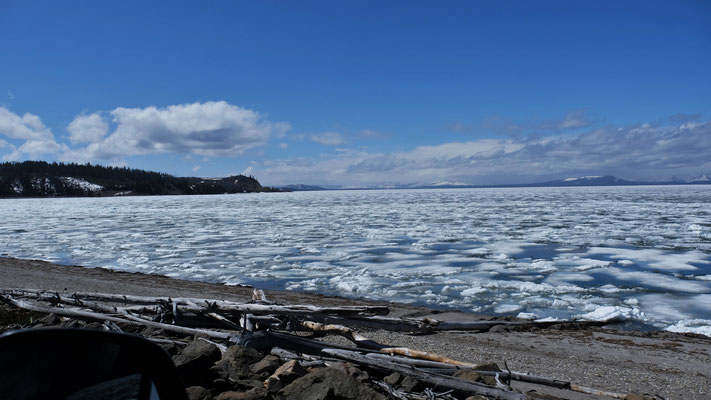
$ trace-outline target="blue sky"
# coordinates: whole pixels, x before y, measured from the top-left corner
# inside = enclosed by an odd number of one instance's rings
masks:
[[[629,179],[688,178],[711,170],[711,3],[704,1],[427,1],[326,1],[322,2],[228,1],[181,2],[1,1],[0,6],[0,158],[6,161],[33,159],[102,163],[162,171],[178,175],[220,176],[247,171],[268,185],[298,183],[351,186],[448,181],[477,184],[529,182],[577,175],[612,174]]]

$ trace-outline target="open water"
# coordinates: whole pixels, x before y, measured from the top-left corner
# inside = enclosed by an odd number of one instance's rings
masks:
[[[203,281],[389,300],[494,314],[505,314],[538,319],[551,318],[602,319],[615,316],[637,326],[711,334],[711,185],[688,186],[457,189],[443,190],[339,191],[196,196],[24,199],[0,199],[0,255],[156,274]]]

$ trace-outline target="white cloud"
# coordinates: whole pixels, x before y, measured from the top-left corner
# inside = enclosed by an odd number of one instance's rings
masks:
[[[252,175],[254,170],[253,166],[248,166],[241,174],[241,175],[248,176]]]
[[[11,100],[15,99],[15,95],[8,89],[7,92],[8,98]]]
[[[6,141],[2,140],[3,144],[0,148],[12,148],[12,152],[3,156],[3,160],[10,161],[16,161],[28,156],[32,158],[38,158],[40,155],[56,153],[66,150],[66,146],[58,144],[55,140],[51,130],[44,125],[39,117],[33,114],[27,113],[21,116],[10,111],[6,108],[0,106],[0,135],[13,139],[25,140],[21,147],[16,147]]]
[[[282,136],[289,128],[289,124],[269,122],[257,112],[220,101],[212,102],[175,105],[163,108],[152,107],[142,108],[117,108],[110,112],[115,129],[107,136],[100,141],[91,143],[86,147],[66,154],[67,158],[94,159],[112,159],[126,156],[173,152],[180,153],[190,153],[208,157],[217,156],[235,156],[265,144],[271,136]]]
[[[42,139],[36,140],[32,139],[24,142],[20,147],[15,149],[12,153],[4,156],[3,159],[7,161],[17,161],[28,156],[32,159],[38,159],[41,155],[48,154],[54,154],[67,150],[67,146],[56,143],[53,139]]]
[[[575,129],[579,128],[586,127],[592,124],[590,120],[586,115],[585,110],[578,110],[567,113],[565,117],[560,121],[553,125],[561,130],[570,129]]]
[[[38,116],[26,112],[22,117],[14,113],[5,108],[0,106],[0,134],[13,139],[23,139],[27,140],[32,139],[36,140],[53,138],[51,131],[43,124]]]
[[[108,123],[97,113],[86,115],[79,115],[68,125],[67,130],[71,133],[69,138],[72,144],[87,143],[91,143],[100,141],[105,136],[109,129]]]
[[[283,142],[281,143],[279,143],[279,147],[283,149],[287,149],[288,148],[288,144]]]
[[[332,132],[326,132],[324,133],[311,135],[310,139],[315,142],[324,145],[336,146],[345,143],[345,138],[340,133]]]
[[[439,180],[447,180],[476,184],[525,183],[572,176],[609,174],[632,180],[665,180],[675,176],[688,176],[711,170],[711,121],[669,126],[640,125],[622,128],[597,129],[574,135],[517,139],[485,139],[467,142],[446,143],[434,146],[421,146],[405,152],[383,153],[354,152],[348,153],[337,152],[317,159],[297,159],[265,162],[256,173],[269,185],[304,183],[355,186],[366,185],[370,186],[400,183],[428,183]]]
[[[195,165],[192,169],[193,172],[196,172],[200,170],[201,168],[201,166],[197,165]]]
[[[480,126],[470,125],[459,122],[450,123],[446,127],[451,131],[461,133],[473,133],[478,130],[488,131],[503,135],[518,135],[536,131],[550,133],[548,134],[570,131],[591,126],[600,119],[596,116],[592,115],[586,110],[580,109],[568,112],[561,118],[550,119],[541,121],[535,119],[523,122],[514,121],[497,115],[492,116],[483,121]]]

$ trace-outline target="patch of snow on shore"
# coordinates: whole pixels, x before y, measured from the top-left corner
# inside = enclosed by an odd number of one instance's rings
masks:
[[[100,185],[92,183],[80,178],[70,177],[61,177],[60,179],[66,184],[73,187],[83,189],[81,190],[92,192],[96,192],[100,191],[104,189],[104,187]]]
[[[24,190],[24,188],[20,181],[16,179],[13,182],[12,187],[14,191],[18,194],[22,194]]]

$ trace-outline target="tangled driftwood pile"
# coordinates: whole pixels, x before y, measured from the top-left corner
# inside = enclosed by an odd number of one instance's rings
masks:
[[[553,322],[490,321],[442,322],[430,319],[389,318],[387,306],[318,307],[310,305],[281,305],[269,303],[261,290],[255,290],[252,302],[244,303],[221,300],[186,298],[164,298],[94,293],[61,294],[47,291],[25,289],[0,291],[0,300],[10,307],[83,321],[92,321],[104,329],[140,333],[159,343],[172,354],[193,399],[277,398],[362,398],[439,399],[474,398],[515,399],[540,398],[536,391],[521,393],[511,388],[511,381],[520,381],[551,388],[625,399],[625,395],[586,388],[570,382],[501,369],[495,364],[477,365],[458,361],[436,354],[381,344],[358,334],[354,329],[379,329],[402,332],[429,333],[445,330],[485,331],[500,325],[518,328],[529,326],[545,327]],[[351,346],[338,345],[317,339],[329,335],[339,335],[351,341]],[[185,336],[195,338],[186,342]]]

